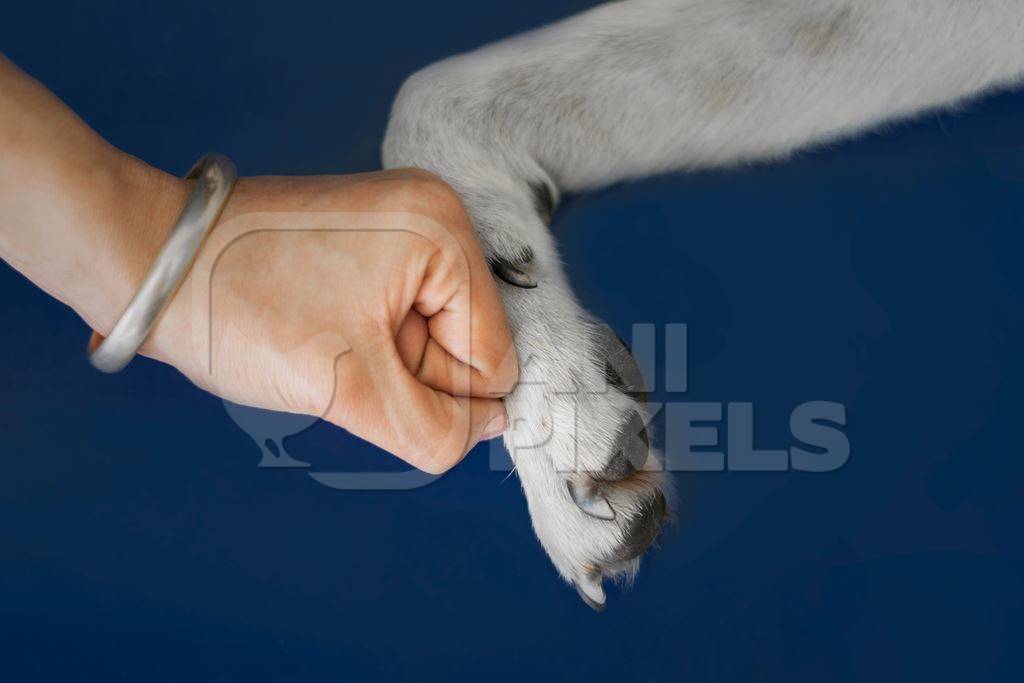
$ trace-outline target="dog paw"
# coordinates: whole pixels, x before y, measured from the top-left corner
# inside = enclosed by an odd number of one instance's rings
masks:
[[[651,444],[640,371],[625,345],[606,326],[583,317],[549,319],[516,338],[523,359],[522,382],[507,402],[512,427],[506,434],[506,443],[526,494],[534,530],[559,573],[591,608],[601,611],[606,603],[604,579],[631,581],[646,550],[653,544],[669,511],[670,488]],[[551,337],[534,336],[540,327],[548,328]],[[558,343],[568,337],[582,342],[579,346]]]

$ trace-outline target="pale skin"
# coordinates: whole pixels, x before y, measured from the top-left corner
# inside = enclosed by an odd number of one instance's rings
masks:
[[[185,281],[140,352],[176,367],[197,385],[237,403],[319,416],[431,473],[447,471],[478,442],[502,434],[508,423],[501,399],[517,382],[518,368],[505,313],[471,225],[456,193],[437,177],[423,171],[406,169],[346,176],[241,178]],[[191,191],[188,182],[155,169],[109,145],[51,93],[0,55],[0,257],[45,291],[74,309],[99,336],[109,333],[151,265]]]

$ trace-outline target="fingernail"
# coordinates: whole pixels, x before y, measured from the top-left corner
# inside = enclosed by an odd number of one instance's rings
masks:
[[[499,436],[505,432],[507,427],[507,417],[503,414],[492,419],[485,428],[481,437],[482,441],[493,439]]]

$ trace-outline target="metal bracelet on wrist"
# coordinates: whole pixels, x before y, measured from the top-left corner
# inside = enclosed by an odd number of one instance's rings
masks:
[[[170,235],[136,293],[111,331],[90,353],[89,358],[92,365],[103,372],[114,373],[124,369],[145,341],[189,271],[204,239],[219,217],[237,178],[236,168],[229,158],[219,154],[207,154],[199,160],[185,178],[195,181],[195,186]]]

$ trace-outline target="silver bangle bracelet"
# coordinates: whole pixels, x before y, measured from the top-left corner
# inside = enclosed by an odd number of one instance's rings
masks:
[[[103,372],[114,373],[123,369],[137,353],[190,269],[204,239],[219,217],[237,178],[236,169],[231,160],[221,154],[208,154],[201,158],[185,178],[196,181],[195,186],[170,235],[136,293],[111,331],[99,344],[95,345],[98,335],[94,333],[89,357],[92,365]]]

